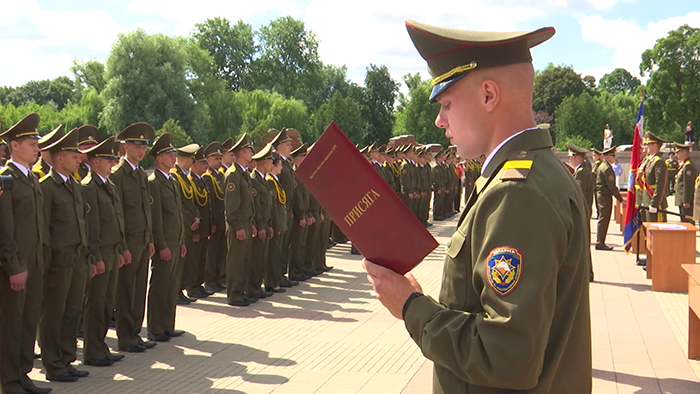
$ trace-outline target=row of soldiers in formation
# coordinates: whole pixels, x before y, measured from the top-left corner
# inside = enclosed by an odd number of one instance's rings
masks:
[[[672,190],[682,221],[692,222],[699,219],[694,217],[694,202],[696,189],[700,180],[697,169],[689,158],[691,144],[668,144],[677,160],[664,160],[662,150],[667,141],[647,131],[642,141],[642,152],[643,158],[636,172],[633,186],[636,196],[636,205],[640,210],[640,220],[647,222],[665,222],[667,218],[667,198]],[[602,151],[592,150],[594,162],[593,167],[585,157],[590,151],[569,143],[569,162],[574,169],[573,176],[577,180],[590,207],[595,199],[597,214],[597,231],[596,250],[613,250],[605,242],[612,213],[612,197],[622,203],[623,199],[616,183],[617,176],[611,166],[615,161],[616,146]]]
[[[255,153],[245,134],[234,144],[233,140],[201,146],[194,144],[176,148],[169,133],[162,134],[147,150],[155,131],[147,123],[136,123],[101,141],[98,128],[88,125],[65,132],[61,125],[43,137],[38,134],[39,114],[32,113],[0,135],[8,143],[11,154],[0,175],[13,178],[12,187],[0,191],[0,381],[4,393],[46,393],[51,389],[38,387],[26,376],[33,368],[35,338],[39,343],[47,380],[73,382],[89,374],[72,366],[77,357],[76,330],[82,324],[84,339],[84,365],[109,366],[125,357],[111,352],[105,340],[111,318],[115,319],[119,351],[141,352],[185,333],[175,328],[176,305],[184,288],[192,301],[225,290],[229,305],[246,306],[331,269],[324,260],[332,222],[292,172],[309,150],[305,143],[294,150],[285,130],[275,132],[271,142]],[[147,155],[155,160],[155,168],[149,176],[139,164]],[[141,338],[141,326],[147,320],[148,339]]]

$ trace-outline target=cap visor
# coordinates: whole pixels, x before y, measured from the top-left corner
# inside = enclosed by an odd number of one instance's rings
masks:
[[[435,85],[432,90],[429,101],[432,103],[436,102],[437,97],[444,92],[455,83],[457,82],[468,74],[464,73],[446,81],[441,82]]]

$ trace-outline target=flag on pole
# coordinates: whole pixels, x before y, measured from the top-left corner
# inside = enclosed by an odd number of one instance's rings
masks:
[[[630,252],[632,247],[631,243],[633,238],[639,230],[641,226],[640,214],[635,205],[636,201],[636,194],[637,190],[644,191],[635,187],[635,183],[637,171],[641,162],[641,146],[643,130],[644,108],[644,101],[642,100],[639,107],[637,121],[633,138],[628,186],[624,222],[624,248],[626,253]]]

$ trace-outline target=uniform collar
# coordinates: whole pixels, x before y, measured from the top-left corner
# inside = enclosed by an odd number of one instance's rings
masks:
[[[486,168],[487,168],[491,161],[500,150],[503,146],[511,140],[525,132],[525,131],[537,129],[536,127],[534,128],[529,128],[518,132],[512,135],[504,140],[491,152],[489,154],[484,162],[482,169],[482,176]]]
[[[171,175],[169,172],[166,172],[159,168],[157,168],[157,172],[158,170],[166,179],[170,179]]]
[[[11,159],[10,158],[7,162],[7,164],[10,164],[11,163],[18,169],[26,176],[28,177],[29,175],[29,168],[22,165],[16,162]]]

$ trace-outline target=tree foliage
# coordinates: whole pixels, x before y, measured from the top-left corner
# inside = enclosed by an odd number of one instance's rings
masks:
[[[622,68],[618,68],[609,73],[604,75],[600,80],[599,88],[612,94],[627,93],[635,93],[641,84],[641,81],[636,77],[632,76],[628,70]]]
[[[534,111],[543,111],[554,115],[555,110],[566,97],[579,95],[585,91],[586,87],[580,75],[575,72],[571,66],[555,66],[550,63],[547,68],[537,73],[534,80],[533,96],[533,107]]]
[[[399,84],[392,79],[387,67],[383,65],[379,66],[372,64],[366,69],[364,96],[362,102],[362,114],[367,124],[363,141],[364,144],[369,144],[375,141],[383,142],[387,142],[391,135],[392,127],[394,120],[394,103],[396,99]]]
[[[401,120],[395,124],[392,133],[397,136],[399,135],[410,134],[414,135],[419,142],[426,143],[439,143],[445,146],[449,145],[449,141],[444,135],[444,130],[435,126],[435,120],[440,108],[439,104],[435,103],[430,103],[429,99],[432,88],[429,80],[422,80],[419,73],[413,74],[408,73],[403,79],[408,88],[408,96],[401,94],[399,98],[399,113],[397,117]]]

